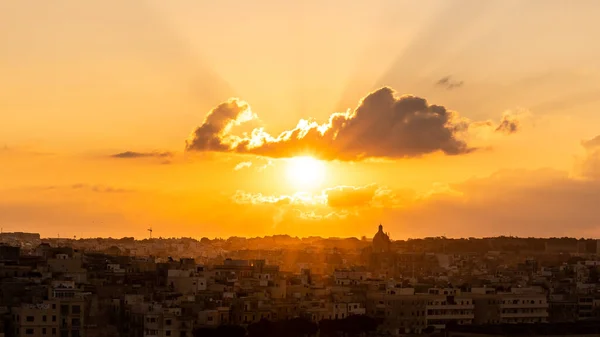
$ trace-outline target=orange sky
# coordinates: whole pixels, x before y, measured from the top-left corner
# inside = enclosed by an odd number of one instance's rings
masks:
[[[0,225],[4,231],[32,231],[47,236],[147,236],[145,229],[152,225],[155,236],[258,236],[274,234],[341,236],[372,235],[381,221],[394,238],[447,235],[454,236],[520,235],[525,236],[600,236],[600,140],[593,138],[600,134],[600,43],[599,3],[595,1],[526,0],[332,1],[137,1],[63,0],[47,2],[25,1],[0,1],[0,100]],[[316,159],[289,159],[306,155]]]

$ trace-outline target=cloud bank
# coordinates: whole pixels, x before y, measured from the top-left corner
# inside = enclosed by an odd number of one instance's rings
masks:
[[[173,156],[174,155],[170,152],[142,152],[127,151],[123,152],[111,155],[110,157],[114,158],[123,159],[149,158],[168,158]]]
[[[327,122],[322,124],[308,120],[300,120],[294,129],[283,132],[277,136],[272,136],[261,127],[240,136],[231,134],[232,127],[256,118],[248,103],[235,98],[219,105],[209,113],[202,125],[196,128],[186,143],[186,151],[207,151],[245,153],[277,158],[291,157],[301,155],[309,155],[327,160],[341,160],[354,161],[370,158],[410,158],[438,152],[448,155],[462,155],[477,150],[466,142],[469,126],[475,123],[442,106],[429,104],[424,98],[410,95],[397,96],[392,89],[384,87],[367,95],[354,111],[332,114]],[[513,132],[518,129],[511,122],[503,120],[497,128]]]
[[[333,186],[314,193],[298,193],[287,195],[254,193],[245,191],[225,190],[199,202],[197,191],[187,194],[158,192],[148,195],[136,189],[127,190],[114,186],[87,184],[72,184],[56,186],[43,186],[38,189],[0,190],[0,222],[13,228],[25,228],[29,230],[56,233],[60,227],[61,233],[83,228],[77,235],[106,235],[106,227],[80,225],[102,220],[109,227],[111,235],[143,236],[148,223],[163,224],[165,230],[175,231],[185,236],[227,235],[249,236],[283,233],[303,236],[314,235],[355,236],[364,234],[372,235],[380,222],[398,238],[447,235],[453,237],[508,235],[529,236],[569,236],[600,237],[600,214],[596,210],[600,200],[600,150],[599,137],[581,142],[587,156],[581,159],[584,177],[574,177],[570,172],[551,169],[527,170],[502,170],[490,175],[459,182],[434,184],[427,190],[418,191],[374,184],[358,186]],[[130,191],[117,196],[109,192]]]

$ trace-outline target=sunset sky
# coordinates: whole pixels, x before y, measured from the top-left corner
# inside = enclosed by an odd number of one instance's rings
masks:
[[[372,236],[381,222],[394,240],[428,236],[473,237],[500,235],[600,237],[600,2],[595,0],[433,0],[419,1],[385,0],[359,1],[325,0],[282,1],[120,0],[0,1],[0,196],[0,225],[3,231],[38,232],[45,237],[147,236],[146,228],[153,227],[155,237],[217,237],[286,234],[297,236]]]

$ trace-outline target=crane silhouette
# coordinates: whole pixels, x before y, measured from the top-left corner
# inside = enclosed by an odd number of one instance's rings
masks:
[[[152,234],[153,230],[151,227],[148,229],[146,230],[149,232],[149,236],[151,240],[152,238]]]

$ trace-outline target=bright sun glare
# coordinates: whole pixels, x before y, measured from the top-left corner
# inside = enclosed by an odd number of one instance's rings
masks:
[[[295,157],[288,160],[287,165],[287,179],[297,188],[311,188],[318,187],[323,181],[325,177],[325,166],[323,162],[311,157],[304,156],[302,157]]]

